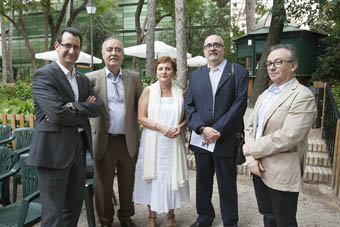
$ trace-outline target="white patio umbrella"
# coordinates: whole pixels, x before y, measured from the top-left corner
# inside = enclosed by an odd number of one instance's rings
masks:
[[[195,56],[195,57],[188,59],[187,58],[187,63],[188,67],[195,67],[202,66],[207,64],[206,58],[205,58],[201,56]]]
[[[164,56],[168,56],[172,58],[176,58],[176,52],[177,54],[176,48],[173,47],[163,42],[159,41],[155,41],[154,45],[155,53],[155,59],[157,59],[160,57]],[[126,55],[133,56],[141,58],[146,58],[146,44],[143,44],[134,46],[124,48],[124,54]],[[187,58],[191,58],[192,55],[189,53],[187,53]]]
[[[35,54],[35,58],[39,59],[52,61],[57,60],[57,53],[54,49],[53,51],[44,52]],[[80,63],[91,64],[91,55],[90,55],[86,53],[81,51],[78,59],[76,62],[76,63]],[[94,57],[93,58],[93,64],[101,64],[102,62],[102,60],[98,58]]]

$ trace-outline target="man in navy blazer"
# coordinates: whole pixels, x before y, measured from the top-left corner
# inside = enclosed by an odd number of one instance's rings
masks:
[[[215,171],[217,179],[219,192],[221,213],[223,221],[223,226],[237,226],[238,220],[238,206],[236,180],[237,171],[235,159],[236,149],[236,136],[235,138],[236,127],[242,120],[247,106],[248,72],[245,68],[237,64],[234,64],[234,81],[231,77],[231,69],[232,63],[224,59],[225,48],[224,43],[221,37],[217,35],[211,35],[206,38],[203,48],[205,56],[208,64],[191,73],[185,104],[186,116],[189,126],[196,134],[201,135],[204,142],[210,144],[216,144],[212,152],[197,146],[190,144],[189,148],[194,151],[197,171],[196,174],[196,206],[198,217],[191,227],[207,227],[211,226],[215,216],[214,208],[211,202],[213,186],[213,179]]]
[[[57,61],[37,70],[33,76],[32,89],[35,111],[36,109],[36,125],[28,160],[28,164],[36,166],[40,190],[40,195],[42,203],[42,210],[41,227],[73,227],[77,226],[78,221],[81,210],[83,198],[83,191],[86,177],[85,152],[87,148],[92,154],[92,145],[91,130],[88,118],[99,116],[102,112],[104,107],[101,101],[95,97],[88,78],[75,70],[74,65],[79,56],[82,43],[82,37],[79,31],[74,28],[69,27],[63,29],[58,32],[56,40],[54,44],[58,57]]]

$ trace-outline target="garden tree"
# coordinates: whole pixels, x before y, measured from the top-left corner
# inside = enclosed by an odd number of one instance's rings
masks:
[[[231,34],[235,37],[239,37],[241,34],[238,28],[234,23],[234,17],[230,17],[230,7],[220,7],[212,0],[187,0],[186,9],[187,9],[186,14],[187,26],[186,39],[188,50],[193,56],[202,55],[203,43],[206,37],[212,34],[217,34],[223,37],[227,49],[225,57],[230,60],[234,60],[233,45],[231,38]],[[171,20],[159,36],[161,40],[163,40],[169,44],[174,46],[175,40],[175,33],[173,29],[175,21]]]
[[[148,5],[147,16],[148,18],[147,25],[146,44],[146,77],[147,77],[151,78],[154,74],[154,57],[155,59],[154,52],[155,31],[155,26],[156,6],[156,0],[148,0]]]
[[[256,77],[255,82],[251,95],[249,99],[248,107],[253,108],[258,96],[268,87],[269,79],[267,72],[267,70],[264,65],[267,59],[271,46],[280,43],[282,31],[283,31],[284,23],[286,19],[286,12],[284,6],[284,0],[273,0],[273,6],[271,11],[272,17],[268,34],[265,47],[259,62],[258,63],[258,69],[256,73]]]
[[[254,31],[255,25],[255,16],[256,0],[246,0],[245,3],[245,7],[246,23],[247,33]]]
[[[176,81],[179,86],[184,89],[185,88],[187,83],[186,84],[187,78],[186,79],[187,70],[187,60],[186,55],[187,51],[186,40],[186,25],[185,8],[185,4],[186,0],[177,0],[175,1],[176,23],[176,38],[177,60],[177,76]]]
[[[247,34],[248,34],[254,31],[255,25],[255,16],[256,0],[246,0],[245,3],[245,8],[246,22]],[[251,57],[247,57],[246,60],[246,67],[248,70],[252,69],[252,61]]]
[[[2,16],[0,16],[1,35],[1,44],[2,62],[2,81],[5,83],[7,83],[8,67],[8,59],[9,61],[7,54],[7,49],[6,32],[5,27],[4,20]]]
[[[321,50],[317,59],[316,70],[313,74],[313,80],[321,80],[323,81],[339,83],[340,79],[339,77],[340,71],[338,64],[340,60],[340,0],[312,0],[301,3],[302,2],[296,2],[295,4],[289,3],[287,9],[287,14],[297,20],[305,15],[306,20],[302,24],[308,25],[311,30],[321,32],[327,36],[321,39]]]
[[[41,5],[48,22],[50,30],[50,50],[54,50],[54,43],[56,36],[56,35],[64,21],[67,8],[68,6],[69,8],[69,14],[67,22],[66,20],[66,25],[67,27],[72,26],[73,23],[80,12],[84,11],[88,2],[88,0],[83,0],[81,5],[77,8],[74,7],[74,4],[75,0],[64,0],[61,10],[57,10],[53,8],[54,1],[52,0],[41,0]],[[53,18],[57,18],[56,20]]]
[[[137,43],[135,44],[139,45],[145,42],[145,32],[148,19],[148,16],[145,17],[143,24],[143,26],[141,26],[140,19],[141,14],[145,1],[146,0],[138,0],[137,6],[135,14],[135,24],[137,39]],[[171,13],[166,10],[162,9],[162,5],[163,6],[167,4],[172,5],[173,0],[169,1],[155,0],[156,7],[155,22],[155,28],[160,23],[162,19],[168,16],[171,16]],[[133,69],[137,71],[138,69],[138,58],[134,56],[133,61]]]
[[[114,31],[121,28],[116,23],[118,17],[117,14],[118,0],[101,0],[97,6],[96,14],[93,17],[93,52],[94,56],[101,58],[102,43],[103,43],[105,39],[112,35]],[[87,20],[76,20],[73,24],[74,27],[78,28],[83,35],[83,41],[88,40],[88,43],[90,44],[91,36],[91,29],[89,23],[90,18]],[[87,49],[82,48],[84,52],[90,53],[91,49],[91,45],[89,45],[87,45]]]
[[[34,55],[34,51],[32,46],[29,40],[24,22],[23,17],[23,12],[26,11],[30,11],[36,9],[39,3],[34,1],[12,0],[3,0],[1,5],[0,3],[0,15],[8,19],[9,22],[13,24],[13,25],[18,31],[23,38],[25,42],[25,45],[27,49],[32,66],[32,67],[35,72],[37,68]],[[17,20],[8,15],[9,13],[13,11],[14,9],[17,13]]]

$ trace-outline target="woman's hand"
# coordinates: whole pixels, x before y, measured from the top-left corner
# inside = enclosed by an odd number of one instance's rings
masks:
[[[181,130],[181,126],[179,125],[178,125],[173,129],[172,130],[172,135],[171,133],[170,138],[175,138],[180,134]]]
[[[157,124],[157,129],[155,130],[159,130],[164,136],[171,138],[172,133],[172,129],[166,126],[161,125]]]

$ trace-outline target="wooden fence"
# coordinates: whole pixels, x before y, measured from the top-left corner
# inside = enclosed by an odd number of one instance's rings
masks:
[[[13,131],[17,128],[29,127],[34,128],[34,123],[35,117],[33,114],[27,115],[19,114],[3,114],[5,113],[1,114],[1,124],[10,124],[12,128]]]

